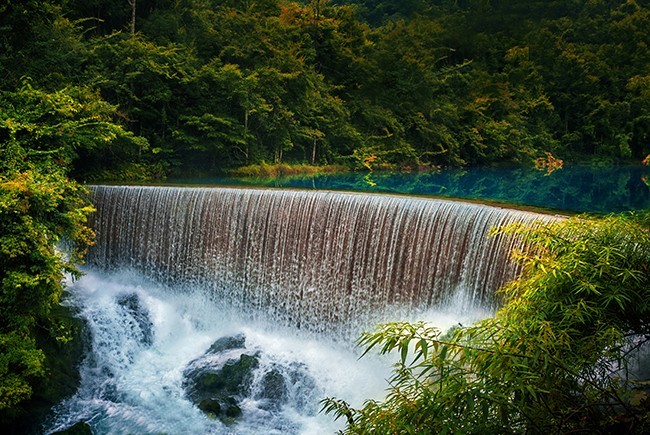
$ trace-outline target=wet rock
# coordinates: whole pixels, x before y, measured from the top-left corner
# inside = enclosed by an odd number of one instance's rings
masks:
[[[185,373],[184,385],[188,398],[203,411],[218,418],[227,423],[231,422],[242,414],[239,401],[250,394],[251,386],[254,376],[254,372],[259,366],[259,355],[245,353],[245,336],[241,335],[223,337],[216,341],[203,356],[191,363]],[[225,363],[218,363],[221,359],[226,359]],[[237,356],[230,357],[231,353]]]
[[[275,411],[290,403],[296,410],[307,415],[313,415],[319,412],[318,404],[322,394],[313,377],[305,365],[295,362],[288,365],[276,364],[266,371],[254,387],[255,398],[261,401],[261,408],[271,411]]]
[[[225,412],[226,417],[235,418],[241,416],[242,412],[237,402],[234,398],[230,397],[229,397],[225,399],[225,402],[227,406]]]
[[[252,371],[259,366],[258,358],[253,355],[242,354],[238,360],[230,360],[225,363],[221,369],[215,370],[209,368],[199,369],[188,374],[188,385],[190,388],[190,398],[195,398],[209,396],[229,396],[233,395],[244,396],[249,392],[252,378]]]
[[[211,417],[219,419],[228,424],[233,423],[236,419],[242,415],[242,411],[236,399],[232,397],[224,397],[226,398],[212,399],[202,399],[198,405],[198,408]]]
[[[154,334],[153,329],[153,325],[149,317],[149,314],[145,307],[143,307],[137,294],[132,293],[130,294],[118,296],[117,302],[129,315],[133,320],[133,325],[139,330],[140,340],[141,343],[149,346],[153,343]]]
[[[198,405],[198,408],[202,410],[203,412],[217,416],[221,413],[221,406],[218,400],[208,399],[202,399]]]
[[[319,403],[323,393],[319,388],[314,378],[309,371],[306,365],[302,363],[294,363],[290,365],[288,372],[289,376],[288,384],[293,392],[293,404],[299,411],[313,416],[319,412]]]
[[[238,335],[224,337],[220,338],[211,345],[206,354],[214,354],[221,353],[227,350],[238,349],[245,349],[245,338],[244,334],[236,334]]]
[[[286,406],[293,406],[300,414],[311,415],[318,413],[318,404],[322,393],[313,377],[304,363],[296,362],[285,364],[266,360],[259,352],[252,352],[245,347],[245,335],[241,334],[219,338],[202,356],[191,362],[185,370],[183,383],[186,395],[197,407],[210,416],[217,418],[227,424],[235,423],[242,414],[242,400],[248,398],[254,399],[249,404],[272,414],[278,413]]]
[[[288,389],[286,381],[282,373],[276,368],[274,368],[265,373],[261,380],[258,398],[265,399],[271,408],[278,408],[288,401]]]

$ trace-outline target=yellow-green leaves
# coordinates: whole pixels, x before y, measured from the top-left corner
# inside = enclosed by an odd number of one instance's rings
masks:
[[[67,179],[63,172],[37,162],[27,162],[30,169],[23,171],[7,171],[0,174],[0,272],[0,410],[13,406],[31,396],[33,382],[43,374],[43,353],[34,345],[33,338],[35,330],[53,328],[55,334],[62,335],[56,325],[50,325],[50,310],[59,301],[63,288],[64,272],[76,272],[74,263],[80,260],[87,244],[91,242],[93,233],[86,225],[87,215],[93,210],[83,198],[83,189],[74,182]],[[66,256],[56,251],[55,244],[62,239],[69,241]]]

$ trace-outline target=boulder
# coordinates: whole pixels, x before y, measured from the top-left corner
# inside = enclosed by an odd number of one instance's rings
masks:
[[[238,349],[245,349],[245,338],[244,334],[239,334],[232,336],[228,336],[220,338],[213,343],[205,354],[214,354],[221,353],[227,350]]]
[[[245,335],[239,334],[220,338],[214,342],[202,356],[191,362],[185,370],[183,383],[186,395],[197,407],[207,414],[228,424],[233,422],[242,415],[241,405],[244,398],[254,399],[246,406],[255,406],[274,414],[280,412],[285,405],[291,404],[297,411],[306,415],[312,415],[318,412],[318,404],[321,392],[305,364],[298,362],[284,364],[276,362],[262,365],[261,354],[245,349]]]
[[[225,363],[222,368],[218,369],[207,367],[197,369],[186,374],[186,387],[189,393],[189,397],[194,401],[199,401],[205,397],[246,396],[249,392],[254,370],[259,366],[258,357],[254,355],[242,354],[238,360],[230,360]]]
[[[229,424],[242,414],[239,400],[249,395],[255,370],[259,367],[259,355],[245,353],[245,336],[241,335],[222,337],[213,344],[203,356],[190,363],[184,374],[185,378],[183,382],[188,398],[204,412]],[[226,358],[225,362],[218,365],[215,361],[215,357]],[[236,357],[227,357],[231,354],[239,356]]]
[[[279,408],[287,402],[288,398],[288,387],[284,376],[278,368],[273,368],[266,372],[261,379],[259,391],[257,398],[266,400],[267,407],[275,409]]]

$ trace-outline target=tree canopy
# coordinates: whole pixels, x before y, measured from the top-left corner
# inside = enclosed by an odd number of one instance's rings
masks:
[[[23,402],[32,397],[36,386],[47,382],[49,372],[45,354],[37,342],[44,334],[56,342],[67,342],[67,331],[52,317],[52,311],[58,304],[64,289],[64,273],[78,276],[76,265],[81,262],[87,246],[92,243],[93,232],[87,225],[87,215],[94,210],[89,203],[83,187],[68,177],[72,161],[82,152],[92,152],[98,147],[104,147],[120,140],[133,146],[144,146],[144,142],[111,121],[115,108],[99,98],[96,93],[82,88],[70,88],[49,93],[34,88],[29,81],[24,81],[16,92],[5,91],[0,94],[0,229],[0,358],[0,424],[9,427]]]
[[[113,177],[153,178],[175,173],[213,174],[223,169],[261,162],[343,163],[353,168],[481,165],[506,162],[527,164],[549,152],[565,161],[641,159],[650,153],[648,31],[650,19],[646,0],[500,1],[382,1],[272,0],[237,2],[223,0],[45,1],[20,0],[4,4],[0,21],[0,87],[14,91],[29,76],[34,87],[50,91],[81,86],[117,108],[114,121],[151,145],[133,148],[122,143],[80,151],[74,163],[76,176],[86,179]]]

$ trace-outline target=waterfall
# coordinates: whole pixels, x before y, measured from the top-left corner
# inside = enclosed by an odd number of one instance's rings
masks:
[[[510,250],[521,247],[517,237],[488,237],[490,227],[550,218],[540,214],[456,201],[399,196],[334,192],[225,188],[202,188],[127,186],[93,186],[92,192],[97,211],[93,219],[98,241],[89,256],[89,264],[107,269],[132,268],[164,284],[204,289],[216,300],[225,302],[253,316],[273,319],[275,323],[316,332],[340,332],[368,325],[373,312],[410,312],[455,301],[468,306],[494,306],[496,289],[517,275],[518,267],[509,260]]]
[[[489,228],[515,222],[545,221],[548,216],[482,205],[415,197],[328,192],[224,188],[126,187],[97,186],[90,188],[97,211],[91,219],[97,235],[81,280],[70,282],[65,302],[75,307],[89,328],[89,352],[80,368],[81,384],[75,395],[59,404],[38,433],[53,433],[83,420],[97,433],[187,434],[191,433],[251,435],[259,433],[301,435],[336,433],[344,424],[318,412],[321,397],[340,397],[358,408],[366,399],[382,399],[393,356],[368,355],[358,362],[359,350],[350,345],[359,332],[383,320],[426,320],[442,330],[483,317],[499,304],[494,295],[499,286],[518,275],[517,266],[508,259],[512,248],[525,248],[516,237],[488,237]]]

